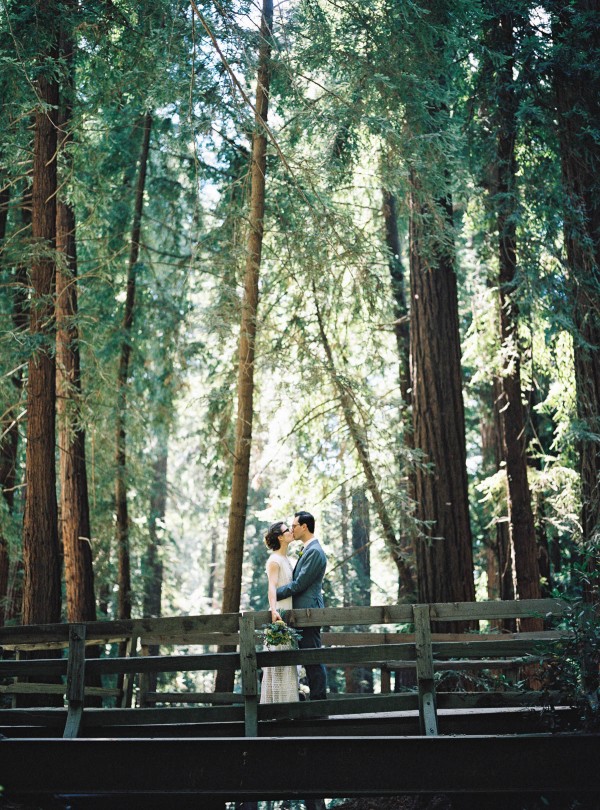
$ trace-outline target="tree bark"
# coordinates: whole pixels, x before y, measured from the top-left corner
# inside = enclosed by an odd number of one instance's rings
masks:
[[[69,622],[95,621],[96,613],[85,447],[85,431],[82,426],[80,401],[82,396],[78,325],[76,233],[75,213],[72,206],[60,195],[57,201],[57,254],[58,260],[56,285],[57,355],[57,405],[59,434],[60,512],[66,583],[67,615]],[[62,154],[67,176],[72,162],[68,151],[72,138],[70,130],[74,90],[73,43],[63,30],[61,34],[61,52],[69,70],[59,116],[59,150]]]
[[[61,569],[57,525],[55,454],[55,323],[54,316],[57,167],[56,163],[57,145],[56,111],[58,103],[58,86],[55,80],[43,75],[38,79],[38,94],[45,108],[36,110],[32,196],[32,237],[37,251],[31,267],[31,288],[30,330],[38,346],[29,361],[27,400],[26,496],[23,529],[23,623],[28,624],[51,623],[60,621],[61,603]],[[40,16],[47,18],[48,10],[37,3]]]
[[[405,275],[401,257],[401,247],[397,221],[397,212],[396,197],[389,191],[383,188],[382,192],[383,202],[382,209],[384,218],[386,246],[388,250],[388,260],[394,308],[395,322],[394,326],[400,366],[399,376],[402,400],[407,409],[411,407],[410,351],[409,317],[405,291]],[[411,431],[407,431],[407,438],[412,436]]]
[[[355,571],[353,600],[351,604],[360,605],[371,605],[370,528],[370,521],[369,502],[363,489],[353,489],[352,496],[351,524],[352,530],[353,567]]]
[[[14,498],[14,486],[16,478],[16,452],[18,436],[17,426],[15,420],[16,415],[12,409],[8,409],[6,416],[0,422],[0,456],[0,489],[5,502],[8,513],[12,513]],[[0,525],[0,626],[4,625],[8,594],[10,560],[8,542]],[[10,190],[9,185],[4,185],[0,191],[0,245],[2,244],[6,234],[6,228]],[[0,246],[0,256],[2,251]]]
[[[241,597],[241,581],[252,437],[255,346],[259,293],[259,282],[264,224],[267,140],[264,125],[267,121],[271,67],[270,62],[273,19],[273,0],[263,0],[255,109],[256,113],[252,143],[251,190],[248,237],[238,354],[237,413],[232,488],[229,516],[222,609],[224,613],[238,611]]]
[[[598,582],[600,534],[600,196],[598,192],[598,174],[600,170],[600,144],[596,133],[600,112],[600,73],[597,66],[600,53],[600,32],[596,23],[600,9],[598,0],[576,0],[568,4],[552,2],[555,54],[553,66],[553,77],[558,117],[558,128],[564,201],[564,235],[568,264],[573,324],[577,410],[581,422],[580,457],[582,508],[581,518],[583,543],[587,569],[583,584],[584,597],[589,601],[598,602]]]
[[[514,600],[513,568],[512,551],[507,518],[503,517],[495,522],[494,537],[490,539],[487,550],[488,599]],[[501,419],[499,411],[501,384],[498,377],[494,377],[493,384],[484,402],[486,415],[482,425],[482,454],[485,467],[496,472],[500,470],[504,462]],[[511,619],[493,621],[492,625],[511,633],[516,631],[516,621]]]
[[[120,360],[117,379],[116,458],[115,500],[116,510],[116,535],[118,554],[118,618],[123,619],[131,618],[132,605],[129,536],[129,523],[127,499],[127,441],[125,424],[127,407],[127,392],[135,301],[137,261],[138,261],[145,185],[150,147],[150,139],[152,124],[152,116],[149,112],[144,115],[142,125],[142,142],[138,170],[126,288],[126,298],[122,326],[122,339]]]
[[[506,468],[510,533],[514,556],[518,597],[522,599],[541,598],[540,580],[534,519],[527,474],[525,416],[522,401],[518,331],[518,306],[515,299],[516,285],[515,279],[517,248],[516,235],[516,161],[515,153],[517,132],[516,101],[513,76],[514,62],[514,38],[512,15],[505,13],[493,18],[490,35],[491,47],[503,57],[495,78],[494,95],[496,99],[496,179],[492,204],[495,208],[498,240],[500,327],[503,363],[500,408],[504,453]],[[542,629],[539,620],[530,619],[521,621],[522,629]]]
[[[456,279],[454,272],[452,206],[449,198],[434,200],[423,191],[414,171],[411,175],[410,253],[411,309],[410,325],[414,444],[423,452],[425,464],[417,465],[414,478],[416,513],[422,532],[416,542],[419,601],[424,602],[469,601],[474,599],[473,561],[467,485],[464,410],[462,395],[461,362]]]
[[[163,436],[158,456],[153,464],[153,477],[150,501],[149,540],[145,563],[143,613],[144,617],[161,617],[163,573],[163,566],[161,553],[162,539],[162,527],[166,513],[167,497],[168,445],[168,436]]]
[[[414,449],[414,440],[412,428],[412,392],[410,376],[410,343],[409,316],[405,290],[405,272],[402,264],[400,239],[398,230],[396,196],[383,188],[383,213],[385,228],[385,235],[394,308],[395,322],[394,326],[399,359],[399,373],[400,391],[404,407],[403,420],[403,438],[405,446],[409,449]],[[414,565],[415,552],[414,539],[409,532],[403,533],[401,528],[399,541],[404,557]],[[414,483],[410,485],[410,479],[414,474],[414,470],[410,467],[404,471],[409,482],[408,487],[409,491],[414,491]],[[399,582],[399,599],[401,594],[401,582]]]
[[[20,367],[14,374],[12,380],[15,391],[16,406],[8,413],[6,422],[3,426],[3,434],[6,430],[5,440],[0,445],[2,471],[0,480],[4,482],[3,487],[3,494],[10,513],[15,514],[15,488],[17,484],[17,465],[19,434],[18,414],[23,394],[23,375]],[[3,561],[8,564],[7,583],[4,605],[4,621],[18,618],[22,612],[22,595],[23,564],[21,555],[10,556],[6,547],[7,554]],[[12,322],[16,333],[24,333],[28,327],[30,318],[28,296],[28,270],[24,264],[18,264],[15,274]],[[20,206],[23,238],[31,239],[31,190],[29,186],[23,192]]]
[[[271,71],[271,59],[273,19],[273,0],[263,0],[261,22],[255,106],[255,125],[252,141],[251,174],[251,192],[248,222],[249,227],[238,352],[237,409],[232,485],[227,536],[222,611],[226,613],[238,611],[240,605],[244,539],[247,507],[250,458],[252,439],[255,346],[259,297],[259,282],[264,226],[267,145],[265,126],[267,121]],[[229,670],[219,670],[216,680],[215,691],[231,691],[235,674]]]

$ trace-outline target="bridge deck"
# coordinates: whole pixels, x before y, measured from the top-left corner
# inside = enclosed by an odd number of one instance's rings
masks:
[[[255,798],[266,799],[320,796],[335,797],[413,793],[504,793],[513,792],[600,794],[600,737],[585,735],[521,735],[517,736],[398,737],[289,737],[185,739],[6,739],[0,741],[0,778],[8,794],[115,795],[190,794],[227,799]],[[270,767],[275,757],[282,767]]]

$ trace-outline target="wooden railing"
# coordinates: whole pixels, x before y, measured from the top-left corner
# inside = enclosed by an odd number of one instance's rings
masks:
[[[543,618],[546,622],[560,620],[569,608],[560,600],[525,600],[521,601],[401,605],[291,611],[287,618],[297,628],[316,625],[332,628],[323,634],[324,647],[310,650],[257,651],[257,631],[271,619],[267,611],[65,625],[17,626],[0,628],[0,692],[12,697],[13,707],[0,710],[1,725],[21,722],[19,716],[60,729],[65,737],[85,736],[87,722],[97,730],[121,725],[244,722],[245,736],[257,736],[259,721],[280,719],[418,710],[422,735],[438,734],[438,709],[495,706],[529,706],[541,704],[541,694],[532,690],[435,693],[435,670],[477,670],[524,666],[551,654],[552,645],[569,635],[569,630],[559,629],[507,634],[497,632],[458,634],[431,632],[431,623],[495,621],[505,619]],[[381,692],[373,695],[335,695],[325,701],[259,705],[259,669],[266,666],[319,663],[331,666],[367,666],[381,671]],[[149,689],[150,674],[208,672],[224,667],[235,668],[240,674],[236,693],[217,693],[209,691],[160,691]],[[390,693],[389,671],[409,666],[415,668],[417,688],[412,692]],[[40,695],[64,695],[66,709],[19,709],[19,695],[36,695],[36,707],[40,706]],[[107,647],[125,643],[128,647],[125,656],[85,657],[86,646]],[[122,675],[122,688],[85,686],[86,676]],[[151,647],[203,647],[203,652],[148,655]],[[84,708],[86,696],[118,702],[115,708]],[[62,651],[62,657],[50,658],[48,650]],[[223,646],[235,647],[235,652],[218,652]],[[348,628],[363,628],[349,633]]]

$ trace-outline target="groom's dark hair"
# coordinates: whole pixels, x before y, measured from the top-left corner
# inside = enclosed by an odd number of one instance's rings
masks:
[[[310,533],[314,533],[315,524],[315,520],[314,516],[310,513],[306,511],[300,511],[296,512],[294,516],[298,518],[298,523],[302,525],[302,524],[306,524],[307,528]]]

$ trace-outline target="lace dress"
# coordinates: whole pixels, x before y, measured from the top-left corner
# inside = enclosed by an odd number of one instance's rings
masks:
[[[289,666],[267,667],[263,668],[260,703],[268,703],[293,702],[299,700],[297,666]],[[267,562],[275,561],[279,567],[277,587],[287,584],[293,579],[292,566],[288,558],[277,554],[272,554]],[[277,609],[292,610],[292,597],[277,601]],[[280,651],[293,648],[289,645],[280,645],[269,649]]]

